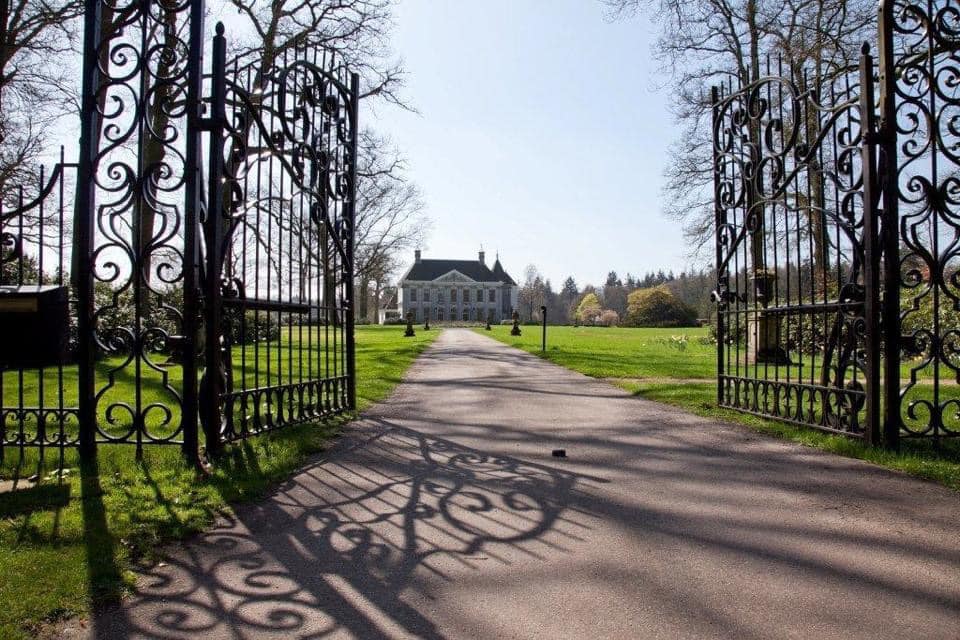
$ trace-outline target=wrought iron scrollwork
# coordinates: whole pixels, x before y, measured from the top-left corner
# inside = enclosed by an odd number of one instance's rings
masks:
[[[270,64],[255,55],[229,63],[225,86],[225,122],[222,160],[225,194],[220,212],[225,223],[222,242],[223,302],[224,413],[226,418],[221,438],[229,440],[327,415],[347,407],[351,383],[347,345],[352,338],[345,326],[350,310],[352,255],[357,96],[351,75],[340,62],[316,49],[296,48]],[[311,343],[303,354],[301,340]],[[265,341],[274,347],[260,348]]]
[[[901,324],[904,330],[902,356],[907,361],[908,375],[901,388],[901,426],[906,436],[960,436],[960,399],[949,379],[960,380],[960,196],[960,30],[960,9],[952,2],[895,2],[890,13],[896,54],[895,121],[897,143],[896,183],[900,217],[900,250]]]
[[[771,75],[740,89],[716,95],[713,118],[717,259],[718,346],[721,350],[718,401],[724,406],[858,436],[862,432],[863,384],[863,219],[860,117],[856,82],[851,70],[817,87],[808,78]]]
[[[96,190],[95,231],[92,250],[92,268],[98,294],[94,307],[95,340],[101,359],[95,393],[98,437],[105,442],[179,443],[183,389],[170,370],[178,364],[169,360],[173,350],[171,336],[182,335],[183,250],[185,157],[188,83],[193,72],[189,65],[191,1],[151,2],[100,0],[100,10],[111,16],[110,25],[97,42],[91,44],[100,63],[94,90],[99,124],[91,179]],[[129,397],[131,379],[136,393]]]

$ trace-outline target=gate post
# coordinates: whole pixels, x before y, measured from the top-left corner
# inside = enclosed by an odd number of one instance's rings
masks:
[[[864,429],[864,441],[872,446],[880,442],[881,407],[880,398],[880,329],[874,319],[879,317],[880,291],[879,258],[880,250],[878,228],[879,224],[876,170],[876,119],[874,111],[873,64],[869,44],[864,43],[859,63],[860,85],[861,143],[863,193],[863,224],[864,266],[863,277],[865,293],[864,303],[865,347],[866,357],[865,388],[866,422]]]
[[[198,425],[197,354],[198,330],[198,256],[198,236],[199,214],[202,208],[201,135],[204,27],[204,0],[192,0],[190,11],[190,32],[189,39],[187,100],[188,106],[185,157],[185,206],[184,210],[183,297],[184,305],[182,327],[183,339],[182,354],[183,393],[182,400],[183,455],[191,463],[199,466]]]
[[[724,394],[724,345],[725,341],[723,307],[724,302],[723,295],[724,289],[721,282],[721,265],[723,258],[721,235],[721,230],[726,221],[725,212],[720,203],[720,181],[719,168],[717,164],[717,155],[719,144],[718,132],[719,106],[720,99],[718,88],[714,85],[711,89],[711,110],[712,138],[713,146],[711,154],[714,187],[715,227],[715,277],[717,281],[717,288],[713,295],[716,305],[716,330],[717,404],[722,405]]]
[[[97,106],[97,89],[99,77],[99,66],[101,5],[100,0],[85,0],[84,23],[84,47],[81,98],[81,124],[79,144],[80,150],[75,208],[78,225],[74,230],[75,241],[73,251],[77,253],[71,261],[77,272],[70,275],[77,289],[78,305],[78,373],[79,443],[81,460],[87,461],[96,454],[95,356],[96,352],[94,309],[93,249],[94,227],[93,219],[96,203],[95,175],[98,151],[96,137],[100,122]]]
[[[879,8],[878,30],[879,38],[879,149],[882,205],[880,230],[883,256],[883,297],[880,312],[880,322],[882,329],[882,347],[884,352],[883,445],[898,450],[900,442],[900,360],[901,356],[899,211],[896,109],[896,76],[894,46],[894,0],[881,0]]]
[[[223,178],[223,158],[225,115],[226,70],[224,26],[218,22],[212,50],[212,93],[210,118],[205,124],[209,132],[208,177],[207,203],[204,230],[206,254],[204,290],[205,371],[201,381],[199,405],[208,455],[216,455],[221,449],[221,432],[223,420],[222,397],[224,384],[221,336],[222,330],[222,294],[221,287],[224,197]]]
[[[359,99],[359,75],[352,72],[350,90],[350,110],[349,114],[351,138],[350,145],[349,188],[349,207],[347,211],[347,228],[348,236],[345,243],[345,251],[347,258],[345,267],[346,305],[346,362],[348,402],[348,408],[353,411],[357,407],[356,396],[355,329],[354,306],[354,238],[355,234],[357,177],[356,173]]]

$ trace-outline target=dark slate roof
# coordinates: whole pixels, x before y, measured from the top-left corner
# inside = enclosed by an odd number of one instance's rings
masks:
[[[454,270],[478,282],[492,282],[497,281],[511,284],[515,284],[503,269],[498,260],[495,264],[493,271],[478,260],[422,259],[413,265],[402,280],[432,281]]]
[[[492,272],[497,280],[505,283],[511,285],[516,285],[516,282],[506,273],[501,264],[498,257],[494,264]]]

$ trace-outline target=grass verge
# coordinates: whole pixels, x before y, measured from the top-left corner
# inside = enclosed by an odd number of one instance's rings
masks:
[[[936,449],[931,442],[905,440],[899,452],[869,447],[855,439],[716,407],[715,358],[714,346],[698,341],[706,333],[706,329],[644,329],[588,327],[548,327],[547,350],[541,352],[541,329],[533,326],[522,327],[523,335],[519,337],[509,336],[510,326],[495,326],[490,332],[477,330],[483,334],[558,364],[593,377],[602,378],[640,397],[676,406],[701,416],[742,424],[762,433],[845,456],[863,460],[960,490],[960,443],[950,442]],[[681,347],[673,337],[687,336],[686,344]]]
[[[0,494],[0,638],[15,640],[34,636],[41,627],[65,618],[88,616],[95,605],[119,599],[131,583],[130,562],[149,555],[159,544],[195,533],[209,525],[217,514],[233,504],[257,498],[302,465],[308,457],[325,449],[350,415],[329,422],[303,425],[264,435],[230,447],[209,476],[198,479],[196,472],[183,462],[177,447],[147,447],[143,461],[135,462],[132,447],[102,447],[95,464],[80,466],[73,455],[68,455],[63,469],[42,469],[36,486]],[[402,327],[357,327],[357,395],[360,410],[387,396],[416,357],[429,345],[439,332],[418,332],[416,338],[402,338]],[[22,473],[33,473],[38,469],[27,456]],[[5,477],[15,475],[8,459]]]

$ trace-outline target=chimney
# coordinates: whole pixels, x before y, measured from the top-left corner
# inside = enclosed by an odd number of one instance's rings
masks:
[[[415,263],[419,263],[421,260],[421,250],[416,248],[415,253]]]
[[[479,262],[485,266],[485,253],[483,250],[479,250]]]

